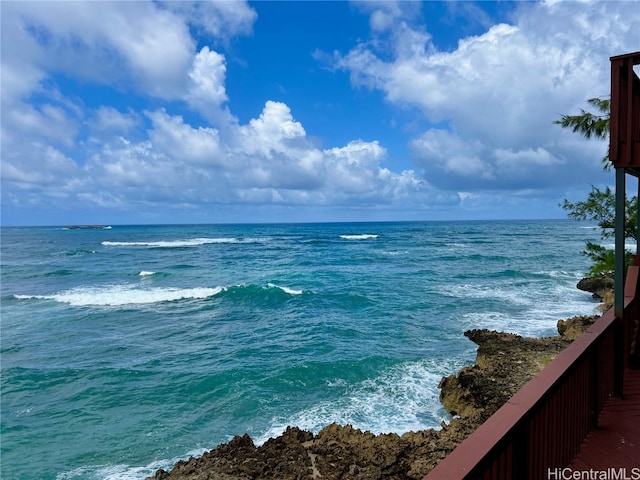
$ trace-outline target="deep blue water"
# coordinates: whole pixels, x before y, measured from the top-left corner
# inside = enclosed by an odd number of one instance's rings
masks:
[[[438,380],[473,361],[476,347],[462,335],[469,328],[491,328],[534,336],[553,335],[557,319],[592,313],[597,304],[574,287],[588,268],[588,260],[578,254],[587,239],[598,240],[597,229],[570,221],[432,222],[272,225],[118,226],[103,230],[66,230],[59,227],[2,228],[1,287],[1,418],[2,480],[141,478],[247,431],[259,443],[282,432],[288,424],[316,431],[333,421],[376,432],[398,432],[435,427],[448,418],[438,401]]]

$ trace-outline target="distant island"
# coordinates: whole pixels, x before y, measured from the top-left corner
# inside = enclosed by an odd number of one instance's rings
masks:
[[[71,225],[69,226],[64,226],[63,229],[70,230],[75,230],[94,229],[111,229],[111,226],[99,225]]]

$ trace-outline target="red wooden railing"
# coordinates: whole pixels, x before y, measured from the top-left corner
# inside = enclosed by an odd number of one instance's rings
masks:
[[[423,480],[502,480],[506,479],[523,480],[547,479],[550,471],[567,466],[578,451],[589,430],[597,426],[598,416],[608,398],[613,395],[621,396],[624,371],[631,359],[632,340],[637,334],[631,325],[637,325],[640,297],[638,293],[638,278],[640,267],[634,265],[629,268],[625,285],[624,318],[617,318],[612,307],[584,333],[564,350],[534,378],[526,384],[504,405],[430,472]]]

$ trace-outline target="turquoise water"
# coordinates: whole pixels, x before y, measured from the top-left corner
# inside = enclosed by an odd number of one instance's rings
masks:
[[[448,418],[438,401],[438,380],[473,361],[476,348],[461,334],[469,328],[493,328],[532,336],[553,335],[557,319],[592,313],[597,304],[574,287],[589,265],[579,253],[587,239],[597,240],[597,230],[571,221],[429,222],[274,225],[117,226],[102,230],[67,230],[57,227],[2,228],[1,341],[1,439],[3,479],[139,479],[247,431],[258,443],[282,432],[288,424],[316,431],[333,421],[376,432],[398,432],[435,427]]]

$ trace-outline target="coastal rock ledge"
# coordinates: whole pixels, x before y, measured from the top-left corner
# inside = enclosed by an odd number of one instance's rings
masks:
[[[330,424],[316,435],[292,426],[280,436],[270,439],[257,448],[248,435],[238,436],[199,457],[178,462],[170,472],[160,469],[149,480],[397,480],[419,480],[513,395],[519,388],[536,374],[576,337],[579,331],[583,331],[596,320],[597,315],[558,321],[560,336],[543,338],[527,338],[512,334],[486,330],[469,330],[464,335],[479,346],[475,365],[461,369],[458,374],[444,377],[440,383],[440,399],[444,406],[454,417],[439,430],[430,429],[398,435],[393,433],[376,435],[356,429],[349,425]]]

